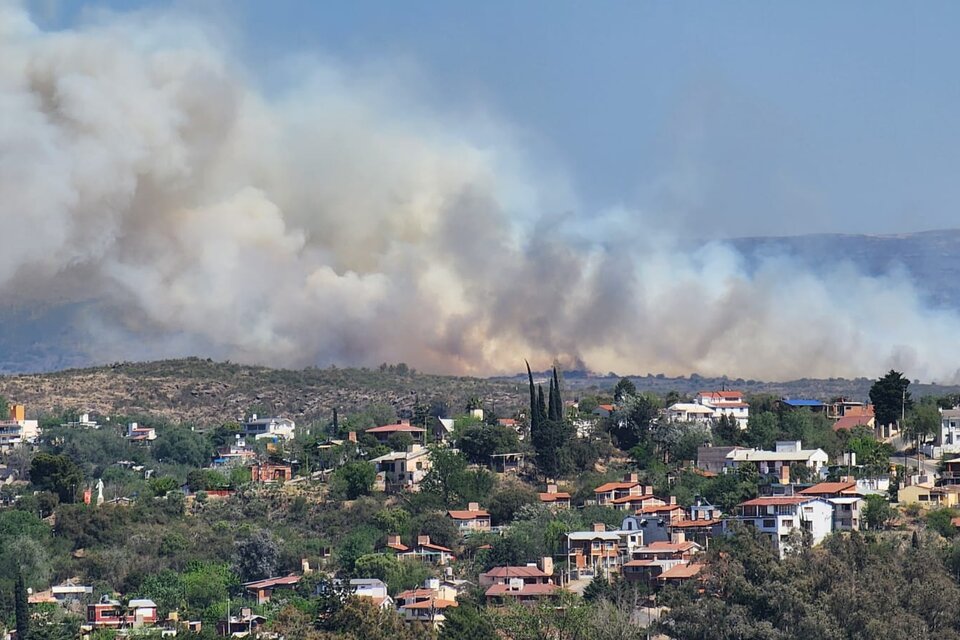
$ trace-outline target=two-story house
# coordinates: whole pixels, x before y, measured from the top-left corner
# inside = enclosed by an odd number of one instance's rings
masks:
[[[487,572],[479,574],[479,585],[485,588],[485,597],[488,604],[496,606],[515,602],[530,604],[555,595],[560,588],[552,581],[553,563],[552,558],[546,557],[541,560],[540,566],[533,564],[525,566],[510,566],[496,567]]]
[[[711,407],[696,403],[675,403],[667,408],[664,413],[666,420],[673,422],[685,422],[701,424],[708,424],[713,421],[715,410]]]
[[[491,519],[490,515],[487,511],[480,509],[479,504],[475,502],[470,502],[466,510],[451,510],[447,512],[448,517],[452,519],[461,533],[464,534],[480,532],[489,532],[491,528]]]
[[[744,463],[754,463],[761,475],[771,475],[789,481],[790,467],[795,464],[805,465],[815,475],[819,475],[821,471],[829,461],[829,455],[821,449],[802,449],[802,441],[776,441],[775,451],[769,451],[753,449],[733,449],[726,456],[728,466],[736,468]]]
[[[257,440],[263,440],[265,439],[274,441],[294,439],[295,434],[295,422],[291,419],[279,417],[273,417],[261,418],[254,414],[242,426],[242,436]]]
[[[606,576],[612,571],[616,571],[620,565],[620,546],[621,536],[615,531],[607,531],[604,523],[595,523],[591,531],[583,531],[571,532],[567,534],[566,552],[568,563],[568,569],[571,579],[578,579],[600,575]]]
[[[745,526],[752,527],[767,535],[782,557],[791,547],[791,541],[797,532],[810,537],[811,544],[817,545],[832,531],[833,521],[833,507],[826,499],[799,495],[797,496],[784,496],[762,497],[746,501],[737,506],[733,517],[723,522],[728,529],[732,523],[739,523]]]
[[[631,559],[623,564],[622,568],[624,579],[631,581],[646,581],[651,583],[662,574],[678,565],[689,563],[697,553],[701,552],[701,546],[695,542],[686,540],[683,532],[675,532],[670,541],[656,541],[635,549],[631,552]]]
[[[276,577],[245,583],[242,585],[247,593],[253,596],[256,600],[257,604],[263,604],[270,601],[275,591],[284,589],[293,590],[301,580],[300,576],[291,574],[287,576]]]
[[[631,496],[638,497],[646,495],[652,495],[653,491],[652,487],[645,487],[640,483],[638,474],[634,473],[625,474],[623,481],[605,483],[595,488],[594,493],[596,503],[601,506],[614,506],[618,504],[624,504],[624,509],[629,509],[629,503],[624,501]]]
[[[378,474],[382,474],[384,484],[387,491],[419,491],[420,484],[432,466],[428,448],[415,444],[408,447],[406,451],[392,452],[371,460],[377,467]]]
[[[428,578],[422,587],[402,592],[395,597],[397,609],[405,621],[422,623],[438,628],[445,619],[444,612],[449,608],[458,606],[457,600],[458,594],[457,590],[435,578]]]
[[[742,392],[738,391],[701,391],[695,397],[693,402],[709,408],[713,411],[712,420],[718,420],[724,416],[735,419],[740,429],[746,429],[749,416],[749,404],[744,400]]]
[[[799,495],[823,498],[832,504],[834,510],[833,527],[834,531],[851,531],[860,529],[861,519],[861,513],[865,503],[856,481],[851,478],[837,482],[823,482],[799,491]]]
[[[455,559],[452,550],[446,547],[432,543],[429,535],[419,535],[416,544],[404,551],[399,552],[399,555],[406,557],[414,557],[436,565],[443,566]]]
[[[554,509],[569,509],[571,506],[571,494],[567,492],[559,492],[557,484],[546,484],[546,491],[538,494],[540,502],[549,506]]]
[[[426,444],[425,439],[426,429],[412,425],[407,421],[398,421],[397,423],[375,427],[366,430],[365,433],[373,436],[376,440],[382,444],[387,444],[390,437],[396,434],[404,433],[410,435],[414,443],[421,445]]]
[[[960,407],[940,411],[940,423],[932,442],[923,444],[922,451],[929,456],[939,458],[946,454],[955,454],[960,453]]]
[[[131,599],[125,608],[119,601],[103,596],[99,602],[87,605],[86,627],[91,630],[104,629],[139,628],[155,626],[158,622],[157,605],[150,599]]]
[[[0,420],[0,453],[5,453],[23,444],[35,442],[39,434],[38,420],[26,420],[25,415],[25,406],[21,404],[14,404],[9,406],[9,415],[7,420]]]

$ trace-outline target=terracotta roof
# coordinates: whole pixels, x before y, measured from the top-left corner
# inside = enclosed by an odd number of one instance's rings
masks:
[[[497,423],[501,426],[515,426],[518,422],[514,419],[508,418],[500,418]]]
[[[856,492],[856,482],[821,482],[799,492],[802,495],[808,495],[812,496],[823,495],[827,495],[841,493],[847,493],[851,491]]]
[[[403,544],[399,543],[387,543],[386,547],[399,551],[408,551],[409,547]]]
[[[868,405],[866,406],[852,406],[844,408],[844,417],[866,416],[871,417],[875,417],[875,410],[873,405]]]
[[[454,601],[439,599],[430,599],[402,605],[400,609],[443,609],[451,607],[457,607],[458,603]]]
[[[695,542],[689,541],[678,543],[663,541],[657,541],[635,550],[636,553],[641,553],[648,552],[652,553],[669,552],[683,552],[694,548],[698,546]]]
[[[956,527],[960,527],[960,517],[955,517],[951,519],[951,524]]]
[[[695,474],[707,478],[711,478],[719,476],[716,472],[714,472],[698,468],[699,467],[694,467],[689,470]]]
[[[567,500],[571,499],[571,494],[564,492],[558,492],[554,493],[539,493],[539,497],[542,502],[553,502],[559,500]]]
[[[776,506],[796,505],[813,500],[814,496],[773,496],[771,497],[762,497],[749,500],[742,503],[738,506],[767,506],[771,505]]]
[[[599,404],[596,408],[601,409],[611,412],[615,410],[615,405],[609,404]]]
[[[496,567],[481,575],[489,577],[496,578],[527,577],[545,577],[549,576],[536,566],[504,566],[502,567]]]
[[[277,586],[288,586],[297,584],[300,581],[301,577],[297,575],[291,575],[287,576],[271,578],[263,580],[245,583],[241,586],[252,590],[269,588]]]
[[[489,518],[490,514],[483,510],[474,511],[464,510],[452,510],[448,511],[448,515],[455,520],[471,520],[479,518]]]
[[[646,560],[632,560],[624,563],[623,567],[634,567],[653,566],[657,565],[657,561],[648,559]]]
[[[630,489],[641,484],[638,482],[608,482],[597,487],[594,491],[594,493],[603,493],[620,489]]]
[[[858,426],[869,426],[870,421],[874,420],[873,416],[845,416],[838,419],[833,426],[833,430],[837,431],[845,429],[852,429]]]
[[[679,579],[685,579],[695,577],[703,568],[704,564],[694,563],[687,564],[678,564],[659,575],[658,580]]]
[[[630,495],[613,499],[613,504],[621,504],[635,502],[643,502],[651,500],[656,500],[660,502],[664,502],[660,499],[650,494],[644,495]]]
[[[642,515],[651,514],[679,510],[683,510],[682,506],[675,504],[662,504],[660,505],[650,505],[644,506],[637,510],[635,514]]]
[[[443,552],[452,553],[451,549],[432,543],[418,543],[414,548],[421,548],[433,550]]]
[[[718,519],[706,520],[701,519],[697,520],[683,520],[670,523],[670,526],[674,528],[686,528],[707,527],[711,527],[722,522]]]
[[[397,600],[412,598],[432,598],[436,593],[431,589],[419,588],[417,589],[407,590],[396,595]]]
[[[485,593],[486,596],[512,596],[541,595],[548,595],[559,589],[557,585],[548,583],[546,584],[539,583],[537,584],[524,584],[522,590],[511,590],[509,584],[495,584],[490,586]]]
[[[718,399],[730,400],[731,399],[738,399],[742,397],[742,392],[736,391],[702,391],[697,395]]]
[[[366,430],[366,433],[381,433],[404,432],[414,433],[416,432],[421,433],[425,432],[425,429],[407,424],[392,424],[371,428]]]

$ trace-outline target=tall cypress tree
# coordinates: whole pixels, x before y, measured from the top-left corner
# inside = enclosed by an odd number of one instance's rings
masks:
[[[547,413],[545,400],[541,383],[538,387],[537,400],[537,411],[538,415],[537,420],[538,426],[547,420]]]
[[[555,409],[556,405],[554,380],[551,378],[549,385],[549,392],[547,406],[548,420],[556,422],[557,418]]]
[[[539,420],[537,400],[535,387],[529,362],[525,361],[528,373],[530,401],[530,429],[532,434],[539,426]]]
[[[17,636],[18,640],[27,640],[29,633],[29,613],[26,589],[22,569],[18,571],[15,587],[15,620]]]
[[[561,421],[563,418],[563,404],[560,389],[558,373],[556,366],[553,369],[553,376],[552,385],[555,390],[554,395],[554,400],[555,406],[553,410],[555,416],[554,420]]]

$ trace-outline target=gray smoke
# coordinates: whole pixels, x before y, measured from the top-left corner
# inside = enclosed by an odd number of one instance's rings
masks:
[[[104,361],[194,354],[281,366],[406,362],[425,371],[472,373],[514,372],[524,357],[541,366],[557,358],[601,371],[727,374],[758,378],[874,375],[889,367],[905,368],[913,377],[957,379],[957,314],[928,309],[903,275],[869,278],[846,266],[818,275],[785,260],[770,259],[748,273],[738,252],[718,243],[695,249],[654,232],[641,212],[609,211],[587,217],[563,214],[578,206],[565,181],[526,158],[509,127],[479,113],[444,113],[420,100],[397,70],[360,68],[324,60],[299,61],[295,82],[281,90],[260,91],[222,40],[201,21],[173,14],[104,14],[71,31],[43,32],[20,4],[0,4],[0,223],[5,241],[0,252],[0,295],[21,305],[83,307],[75,328],[92,360]]]

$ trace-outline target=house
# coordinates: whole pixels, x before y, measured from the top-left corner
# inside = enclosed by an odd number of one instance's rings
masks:
[[[960,406],[952,409],[940,410],[940,425],[934,436],[933,442],[924,444],[922,448],[923,453],[929,456],[939,458],[946,454],[955,454],[960,453]]]
[[[622,568],[624,579],[630,581],[645,581],[650,583],[667,571],[679,565],[688,564],[693,557],[701,551],[701,546],[695,542],[686,540],[683,531],[672,534],[670,541],[656,541],[633,550],[631,554],[631,559],[624,563]]]
[[[126,438],[132,442],[147,444],[157,439],[157,434],[155,428],[141,426],[136,422],[130,422],[127,426]]]
[[[451,549],[432,543],[429,535],[419,535],[416,544],[399,554],[404,557],[414,557],[432,563],[436,565],[443,566],[456,559]]]
[[[602,418],[606,418],[611,416],[611,415],[616,409],[615,405],[609,404],[600,404],[592,411],[592,415],[598,416]]]
[[[242,435],[245,437],[251,437],[255,440],[269,439],[275,442],[281,440],[289,440],[295,437],[295,422],[287,418],[278,417],[260,418],[254,413],[250,419],[242,424]]]
[[[399,535],[394,534],[387,536],[387,541],[385,547],[399,553],[407,552],[411,549],[402,543]]]
[[[394,601],[389,595],[387,586],[382,580],[372,578],[349,579],[349,587],[352,594],[358,597],[371,599],[374,605],[381,609],[393,609]]]
[[[567,492],[559,492],[557,484],[546,484],[546,491],[538,494],[540,502],[548,505],[555,509],[567,509],[571,507],[571,495]]]
[[[734,446],[716,446],[706,445],[697,448],[697,461],[696,468],[702,472],[717,474],[725,472],[731,464],[728,455],[732,452],[738,450],[748,450],[744,447]]]
[[[256,463],[250,467],[251,471],[251,482],[267,483],[284,482],[290,481],[293,477],[292,466],[284,464],[262,463]]]
[[[263,604],[270,601],[275,590],[280,589],[293,589],[301,580],[300,576],[291,574],[287,576],[270,578],[262,580],[254,581],[243,584],[244,589],[255,598],[258,604]]]
[[[414,443],[421,445],[426,444],[425,439],[426,429],[414,426],[407,421],[399,421],[396,423],[367,429],[365,433],[371,435],[381,444],[387,444],[390,437],[396,434],[404,433],[410,435]]]
[[[855,480],[850,479],[836,482],[822,482],[801,490],[798,492],[800,495],[827,498],[825,499],[856,496],[861,495]]]
[[[392,452],[371,460],[377,467],[378,474],[382,474],[385,487],[388,491],[406,490],[411,491],[418,491],[420,483],[432,466],[429,449],[417,444],[409,446],[406,451]]]
[[[960,484],[960,457],[944,461],[944,469],[937,483],[939,486]]]
[[[256,452],[247,446],[246,442],[238,433],[234,442],[228,445],[217,448],[216,452],[212,461],[211,466],[218,467],[242,466],[256,459]]]
[[[446,513],[455,523],[461,533],[489,532],[491,528],[491,519],[489,513],[480,509],[478,503],[470,502],[466,510],[451,510]]]
[[[702,571],[705,565],[691,562],[692,563],[678,564],[660,574],[657,578],[658,582],[663,585],[670,584],[678,584],[691,579],[697,578]]]
[[[579,579],[601,575],[606,576],[612,571],[617,570],[620,564],[619,549],[621,538],[620,533],[613,531],[607,531],[604,523],[595,523],[591,531],[571,532],[567,534],[566,553],[568,564],[568,571],[571,579]]]
[[[518,452],[508,452],[510,453],[494,454],[491,455],[490,467],[493,472],[506,474],[509,473],[519,473],[524,467],[525,454]]]
[[[827,413],[827,405],[820,401],[815,399],[793,398],[788,398],[784,397],[779,400],[777,404],[781,410],[788,410],[805,409],[817,413]]]
[[[54,585],[48,590],[43,592],[32,594],[28,599],[30,603],[48,602],[60,604],[65,604],[73,602],[79,602],[91,596],[93,592],[93,586],[77,584],[71,580],[67,580],[59,585]]]
[[[695,503],[688,508],[689,519],[694,521],[701,520],[718,520],[722,514],[721,510],[717,507],[710,503],[700,496],[695,497]]]
[[[827,500],[834,508],[833,531],[851,531],[860,529],[861,513],[865,503],[856,481],[852,477],[838,482],[823,482],[799,491],[799,495],[819,497]]]
[[[155,626],[158,620],[157,611],[157,605],[150,599],[131,599],[125,608],[119,602],[104,595],[99,602],[87,605],[87,613],[86,626],[92,630],[101,629],[138,628]]]
[[[553,581],[553,558],[546,557],[541,559],[540,566],[529,564],[525,566],[511,566],[497,567],[479,575],[479,586],[486,587],[485,596],[487,603],[495,606],[515,602],[530,604],[555,595],[560,588]]]
[[[829,456],[821,449],[802,449],[802,441],[776,441],[775,451],[766,451],[754,449],[735,449],[729,452],[726,457],[729,467],[736,467],[747,462],[755,464],[761,475],[772,475],[789,480],[789,469],[794,464],[802,464],[809,468],[815,474],[819,474],[829,461]]]
[[[444,612],[450,608],[459,606],[456,601],[433,598],[428,598],[399,605],[397,609],[399,614],[403,617],[406,622],[416,622],[431,626],[435,629],[439,628],[445,620]]]
[[[868,428],[872,431],[875,427],[875,418],[872,416],[865,416],[851,415],[838,418],[834,423],[832,427],[834,431],[851,430],[861,426]]]
[[[775,496],[757,498],[740,503],[736,508],[735,515],[723,523],[728,528],[733,522],[754,528],[767,535],[782,557],[791,547],[791,534],[800,531],[810,535],[812,545],[818,544],[832,531],[833,519],[833,506],[824,498],[805,496]]]
[[[66,428],[87,428],[98,429],[99,425],[95,420],[91,420],[89,413],[81,413],[77,418],[77,420],[67,421],[61,424],[60,426]]]
[[[901,488],[898,493],[898,500],[901,505],[916,504],[924,508],[937,508],[944,507],[953,508],[958,506],[958,496],[960,496],[960,485],[949,485],[937,487],[929,483],[918,483]]]
[[[682,506],[676,504],[676,498],[671,495],[669,503],[652,504],[644,506],[637,510],[636,514],[640,516],[647,516],[660,518],[670,523],[683,520],[685,519],[685,511]]]
[[[675,403],[667,408],[664,415],[667,421],[674,422],[686,422],[702,424],[707,424],[713,421],[714,413],[714,409],[697,403]]]
[[[634,473],[624,475],[624,480],[620,482],[610,482],[602,484],[594,489],[596,504],[603,506],[615,506],[623,503],[623,509],[629,509],[629,501],[623,500],[631,496],[637,497],[652,496],[653,491],[652,487],[644,487],[639,481],[638,474]]]
[[[447,418],[431,417],[430,421],[428,425],[432,440],[436,442],[443,442],[449,439],[453,433],[455,423],[453,419]]]
[[[738,391],[702,391],[695,396],[694,403],[710,408],[713,412],[712,418],[717,421],[722,417],[734,418],[741,429],[746,429],[749,416],[749,404],[744,401],[742,392]]]
[[[25,443],[31,443],[35,442],[39,434],[38,420],[26,420],[25,415],[25,406],[21,404],[12,404],[9,408],[9,415],[7,420],[0,420],[0,452],[7,452]]]
[[[224,620],[217,622],[217,635],[223,637],[248,637],[255,636],[267,621],[264,616],[253,614],[250,608],[242,608],[239,615],[233,616],[229,616]]]
[[[873,405],[863,402],[846,400],[841,398],[837,401],[826,405],[826,416],[832,419],[837,419],[845,417],[874,417],[875,414]]]

